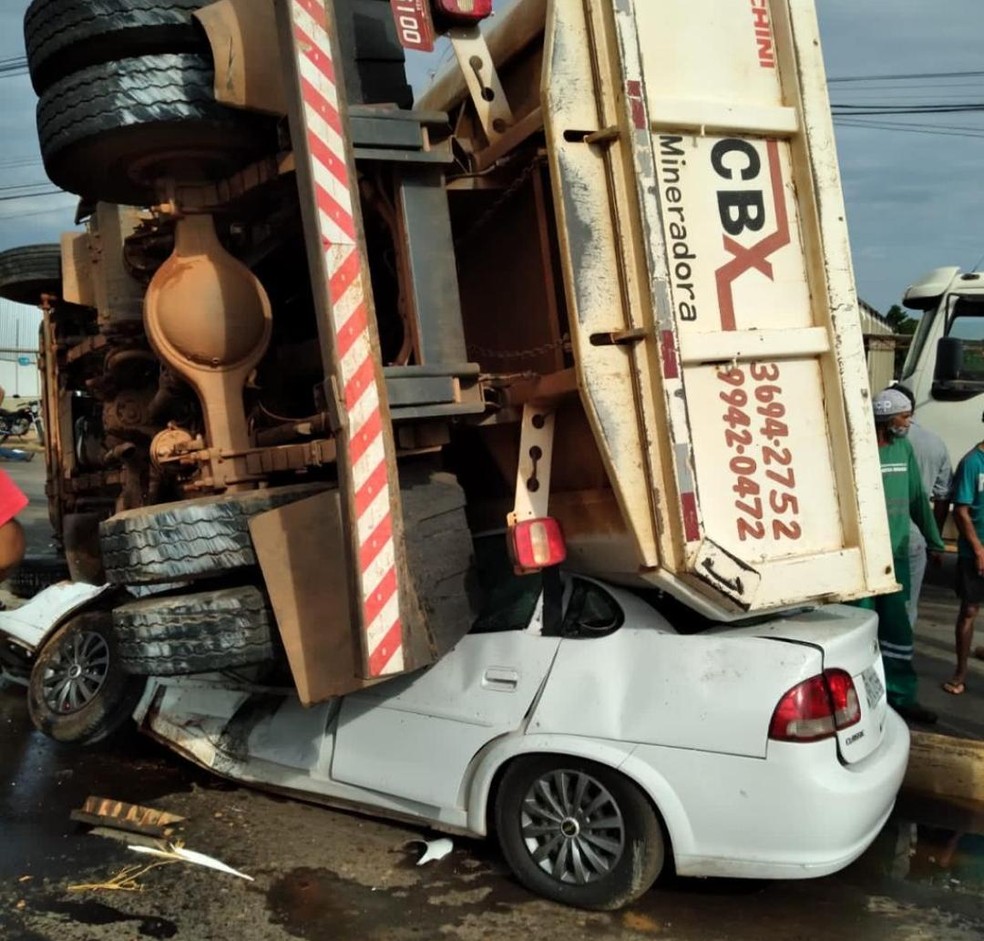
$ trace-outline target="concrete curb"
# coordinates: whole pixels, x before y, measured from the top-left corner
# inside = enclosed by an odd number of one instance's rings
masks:
[[[902,788],[947,798],[984,802],[984,742],[976,740],[912,731],[909,762]]]

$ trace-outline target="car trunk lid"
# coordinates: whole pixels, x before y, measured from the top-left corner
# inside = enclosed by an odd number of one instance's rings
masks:
[[[881,741],[887,712],[885,676],[877,638],[877,617],[872,611],[843,605],[831,605],[756,624],[718,629],[729,636],[744,635],[814,647],[821,651],[824,671],[840,669],[851,675],[857,694],[860,710],[860,721],[837,731],[838,750],[842,760],[849,764],[862,760],[876,750]]]

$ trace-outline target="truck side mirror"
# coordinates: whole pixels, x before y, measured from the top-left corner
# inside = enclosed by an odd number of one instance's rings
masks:
[[[963,368],[963,345],[961,339],[946,336],[939,339],[937,346],[937,352],[934,373],[934,383],[945,383],[954,381],[959,379]]]

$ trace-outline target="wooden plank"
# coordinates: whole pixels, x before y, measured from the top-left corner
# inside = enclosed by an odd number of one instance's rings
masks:
[[[909,763],[903,787],[911,790],[953,799],[984,801],[984,742],[929,733],[912,731]]]

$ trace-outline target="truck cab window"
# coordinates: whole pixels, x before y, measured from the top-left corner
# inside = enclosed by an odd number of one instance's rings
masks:
[[[947,336],[962,341],[963,351],[963,363],[961,371],[961,380],[984,381],[984,297],[971,299],[965,297],[957,299],[949,320]]]
[[[940,312],[931,310],[920,313],[918,325],[909,348],[903,368],[901,378],[908,379],[915,372],[934,321]]]

